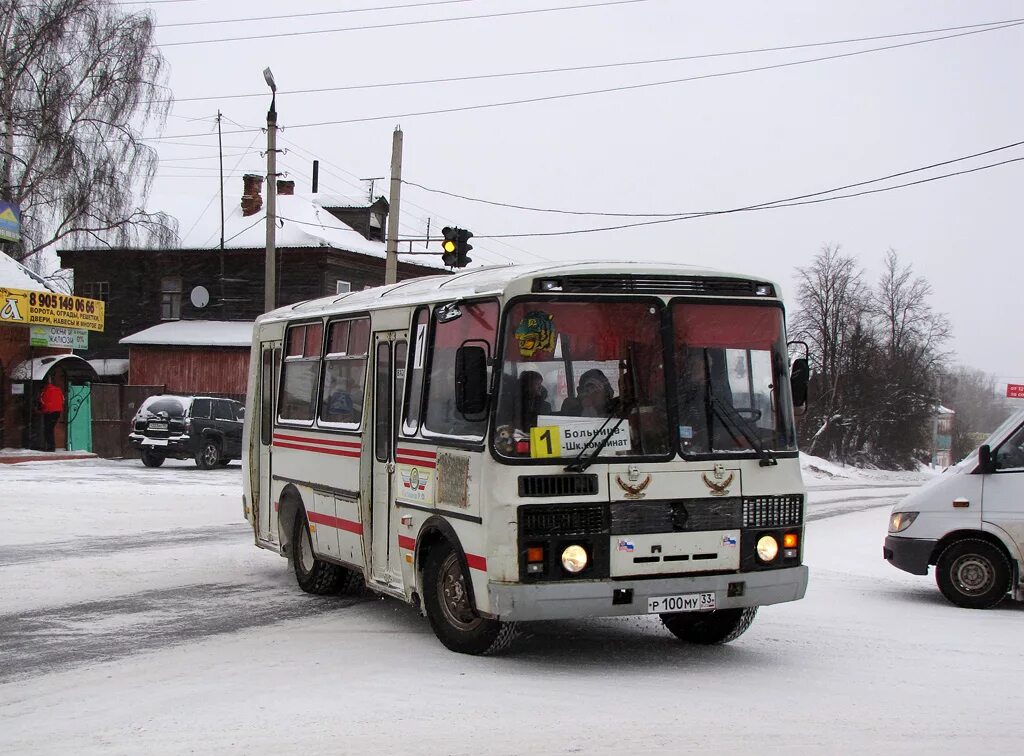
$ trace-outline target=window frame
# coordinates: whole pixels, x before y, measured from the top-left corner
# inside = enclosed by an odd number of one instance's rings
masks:
[[[317,407],[314,415],[317,427],[338,431],[359,432],[363,429],[366,415],[365,411],[367,372],[373,336],[372,323],[369,313],[357,313],[334,317],[326,322],[323,334]],[[361,377],[360,420],[356,423],[325,420],[322,416],[323,398],[322,392],[326,384],[326,373],[329,362],[349,361],[353,362],[363,360],[363,368]],[[361,320],[366,321],[366,351],[360,355],[354,356],[347,353],[343,355],[336,353],[334,357],[327,351],[331,329],[338,323],[349,323],[349,331],[346,341],[346,350],[351,339],[351,323]]]
[[[410,321],[409,334],[407,341],[406,376],[402,400],[403,408],[399,430],[399,435],[404,438],[421,438],[424,400],[429,372],[429,348],[431,343],[432,321],[432,308],[428,305],[421,305],[414,308]],[[418,384],[419,392],[414,409],[412,405],[411,394],[415,383],[412,379],[419,341],[416,336],[419,326],[418,319],[421,314],[427,315],[423,333],[423,365],[419,368],[420,372]],[[409,423],[410,412],[415,409],[414,423]],[[411,352],[412,359],[411,364],[409,358]]]
[[[181,320],[182,297],[184,286],[182,275],[176,276],[163,276],[160,280],[160,317],[161,321],[172,321]],[[177,289],[167,288],[167,282],[176,282]],[[169,307],[170,314],[165,314],[165,307]]]
[[[312,427],[315,422],[319,408],[319,397],[320,375],[322,368],[324,345],[326,330],[323,319],[318,318],[288,323],[284,334],[281,359],[277,384],[277,400],[275,408],[275,420],[277,424],[300,427]],[[314,375],[313,399],[311,416],[308,420],[283,417],[281,413],[283,402],[285,383],[287,375],[286,367],[289,363],[310,362],[318,362]],[[315,357],[305,356],[305,347],[309,336],[303,335],[303,354],[299,356],[288,356],[290,336],[293,330],[297,328],[305,328],[312,325],[319,325],[321,329],[319,353]]]

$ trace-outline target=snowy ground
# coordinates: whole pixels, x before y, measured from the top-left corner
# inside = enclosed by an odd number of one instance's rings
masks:
[[[1020,713],[1024,708],[1024,606],[1007,602],[988,613],[957,609],[942,600],[931,579],[899,573],[880,558],[888,508],[923,476],[852,472],[815,460],[804,461],[810,495],[806,541],[812,580],[805,601],[762,609],[751,630],[729,647],[685,647],[649,618],[540,623],[509,656],[471,658],[446,652],[414,610],[391,600],[318,599],[299,592],[283,559],[255,548],[242,520],[238,467],[204,472],[185,462],[147,470],[137,462],[85,461],[0,466],[0,753],[383,753],[416,754],[681,753],[706,749],[721,753],[1020,753]]]

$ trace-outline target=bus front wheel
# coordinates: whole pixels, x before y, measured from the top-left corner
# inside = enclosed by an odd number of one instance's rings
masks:
[[[474,655],[493,654],[508,646],[516,634],[516,624],[482,617],[476,612],[467,587],[468,578],[458,554],[450,543],[445,542],[435,545],[427,555],[424,567],[424,605],[428,620],[437,638],[451,651]]]
[[[744,633],[751,625],[757,612],[757,607],[722,609],[709,612],[660,614],[661,621],[672,634],[683,641],[703,645],[716,645],[731,642]]]

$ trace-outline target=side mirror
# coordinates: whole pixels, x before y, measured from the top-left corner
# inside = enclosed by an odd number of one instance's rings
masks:
[[[481,414],[487,409],[487,352],[483,347],[462,345],[456,352],[455,377],[456,407],[464,416]]]
[[[987,443],[979,447],[978,454],[978,463],[979,471],[983,474],[989,474],[995,471],[995,461],[992,455],[991,448]]]
[[[810,369],[808,360],[804,358],[799,358],[793,361],[791,371],[791,394],[794,407],[802,407],[807,404]]]

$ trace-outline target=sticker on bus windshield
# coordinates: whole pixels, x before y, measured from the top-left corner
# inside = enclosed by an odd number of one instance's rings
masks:
[[[531,358],[538,356],[538,353],[554,353],[556,337],[553,318],[549,313],[541,311],[530,311],[523,319],[517,327],[514,335],[519,345],[519,350],[522,357]]]
[[[565,420],[557,416],[538,416],[538,425],[530,429],[530,455],[535,458],[569,456],[584,452],[589,453],[601,445],[601,454],[619,454],[628,453],[630,449],[630,438],[627,424],[620,424],[613,426],[600,419],[589,420],[581,418],[555,425],[554,423]]]

